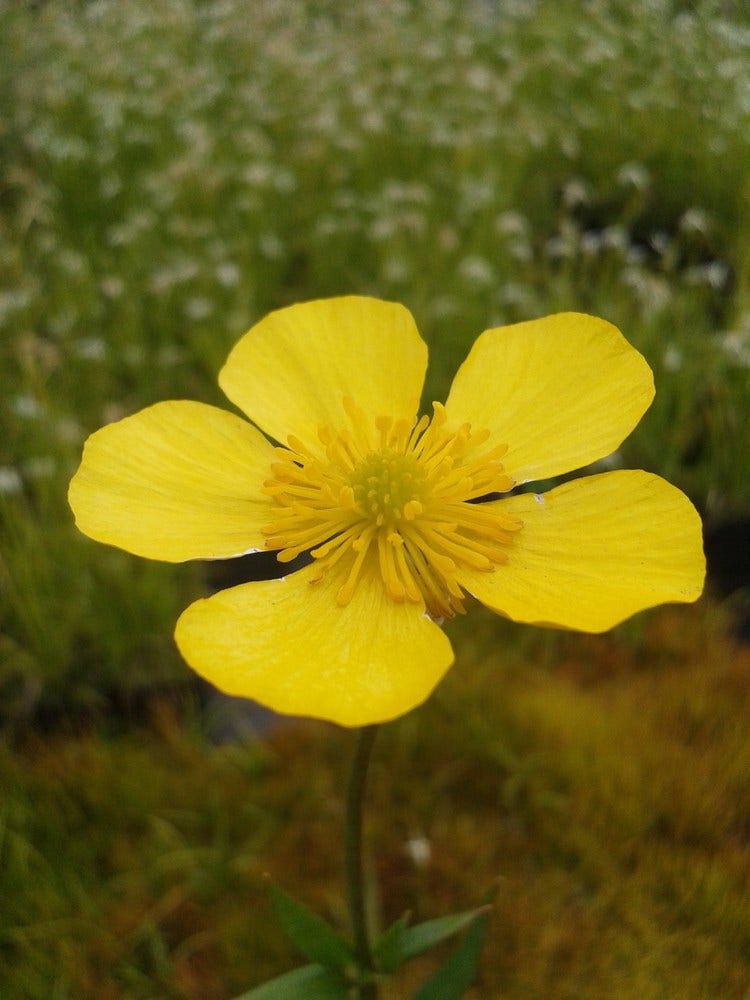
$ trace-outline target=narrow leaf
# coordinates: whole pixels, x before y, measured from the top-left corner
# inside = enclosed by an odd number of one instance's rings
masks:
[[[488,911],[488,907],[484,906],[477,909],[430,920],[406,929],[403,938],[403,962],[430,949],[450,937],[462,931]]]
[[[350,942],[336,931],[320,917],[275,886],[271,886],[272,897],[281,923],[289,938],[302,954],[313,962],[330,969],[341,971],[354,962],[353,950]]]
[[[438,969],[435,974],[422,985],[413,996],[412,1000],[459,1000],[474,980],[485,934],[488,917],[486,913],[475,921],[466,932],[459,944]]]
[[[402,916],[394,923],[380,936],[373,949],[373,956],[377,970],[389,974],[393,973],[404,963],[404,936],[407,929],[407,916]]]
[[[241,995],[235,1000],[348,1000],[350,986],[339,975],[318,965],[307,965],[269,981]]]

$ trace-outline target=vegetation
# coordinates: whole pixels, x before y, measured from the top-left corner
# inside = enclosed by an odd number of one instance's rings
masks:
[[[475,998],[568,998],[577,1000],[745,997],[750,976],[748,877],[750,652],[729,648],[711,607],[654,612],[637,638],[617,633],[597,638],[527,632],[519,644],[512,625],[498,631],[490,616],[459,622],[460,661],[429,703],[381,733],[375,756],[368,825],[384,924],[409,909],[415,921],[477,904],[495,879],[499,887]],[[144,723],[116,729],[106,720],[84,730],[24,735],[0,760],[3,787],[1,993],[15,997],[224,999],[303,962],[282,938],[265,883],[266,875],[343,928],[346,922],[340,842],[346,758],[352,751],[351,733],[316,723],[283,726],[268,740],[221,746],[207,745],[205,721],[185,705],[153,701]],[[394,985],[393,1000],[407,997],[430,966],[418,962]]]
[[[352,291],[397,299],[410,307],[432,351],[427,397],[439,398],[479,330],[561,309],[581,309],[609,318],[643,351],[656,374],[657,402],[610,464],[650,469],[683,487],[709,521],[749,514],[750,362],[750,24],[744,4],[637,0],[475,2],[198,0],[7,3],[0,2],[0,688],[0,786],[0,995],[35,998],[227,998],[292,964],[264,901],[263,872],[343,923],[338,840],[347,734],[321,725],[283,725],[267,737],[216,747],[213,721],[170,639],[177,613],[208,584],[205,567],[151,564],[86,541],[73,528],[64,493],[86,435],[105,422],[159,399],[180,397],[222,403],[215,375],[235,339],[268,309],[297,300]],[[502,881],[477,998],[738,998],[750,995],[747,835],[750,828],[747,657],[724,637],[725,610],[706,600],[696,609],[662,609],[598,639],[539,633],[473,615],[452,625],[460,661],[429,705],[386,730],[376,750],[372,836],[385,917],[409,908],[419,917],[473,906],[496,876]]]

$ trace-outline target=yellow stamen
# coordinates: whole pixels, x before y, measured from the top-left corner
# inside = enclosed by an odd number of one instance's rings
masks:
[[[277,519],[265,527],[266,547],[277,551],[279,560],[286,563],[307,550],[318,563],[316,582],[335,570],[342,582],[335,597],[340,606],[349,603],[364,572],[376,572],[390,600],[423,604],[432,617],[444,618],[463,612],[464,593],[457,580],[462,570],[490,572],[507,561],[507,550],[521,525],[517,519],[469,501],[510,490],[514,484],[500,461],[507,450],[506,444],[481,450],[489,437],[488,430],[473,431],[468,423],[449,431],[446,408],[435,402],[432,419],[425,416],[412,423],[383,416],[370,420],[351,400],[342,400],[348,424],[339,430],[321,426],[316,449],[290,435],[286,447],[278,447],[264,489],[277,506]]]

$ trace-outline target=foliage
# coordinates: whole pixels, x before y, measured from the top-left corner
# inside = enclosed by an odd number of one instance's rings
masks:
[[[567,308],[589,310],[618,323],[654,367],[658,390],[655,406],[612,462],[657,472],[681,486],[708,515],[747,510],[750,467],[739,455],[749,431],[750,299],[747,162],[750,158],[750,25],[728,19],[727,5],[688,7],[656,0],[635,3],[432,3],[362,0],[354,4],[172,0],[160,4],[107,0],[71,5],[54,0],[43,4],[0,4],[0,101],[7,112],[0,126],[0,459],[2,691],[13,706],[91,698],[113,687],[139,687],[145,674],[166,681],[182,671],[168,637],[176,612],[200,587],[195,575],[102,553],[73,532],[63,493],[86,435],[104,422],[161,398],[221,399],[214,378],[232,342],[267,310],[290,301],[345,292],[366,292],[403,301],[413,312],[433,351],[426,398],[443,398],[450,377],[479,329]]]

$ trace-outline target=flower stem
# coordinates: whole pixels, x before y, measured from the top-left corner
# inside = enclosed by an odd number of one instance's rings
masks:
[[[362,856],[362,826],[363,804],[369,761],[378,726],[370,725],[359,730],[347,788],[345,831],[345,863],[350,917],[357,961],[361,972],[374,973],[371,945],[367,923]],[[359,985],[357,992],[357,1000],[377,1000],[377,983],[373,980]]]

